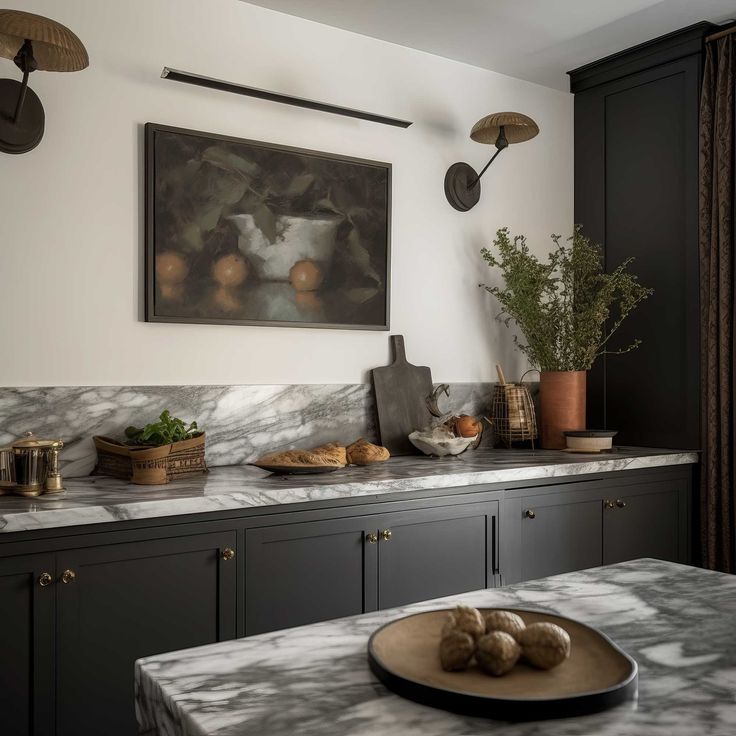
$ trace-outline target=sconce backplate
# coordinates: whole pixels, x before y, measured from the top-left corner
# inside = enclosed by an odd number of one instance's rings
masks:
[[[15,124],[13,120],[18,99],[22,86],[20,82],[10,79],[0,79],[0,151],[5,153],[20,154],[30,151],[37,146],[43,137],[45,121],[45,114],[40,100],[32,89],[27,88],[25,101],[18,120]]]
[[[446,173],[444,185],[446,196],[449,202],[456,210],[464,212],[470,210],[479,201],[481,189],[480,181],[476,181],[472,187],[468,186],[479,177],[477,173],[468,163],[459,162],[452,165]]]

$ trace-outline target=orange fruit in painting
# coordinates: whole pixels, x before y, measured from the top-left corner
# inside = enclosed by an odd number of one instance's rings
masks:
[[[295,303],[302,311],[318,311],[322,306],[322,302],[318,295],[313,291],[299,291],[295,296]]]
[[[156,256],[156,276],[161,284],[177,284],[182,282],[187,276],[190,271],[185,258],[175,251],[166,251]]]
[[[239,301],[228,288],[220,287],[213,293],[212,300],[215,306],[224,312],[233,312],[240,308],[241,304]]]
[[[174,301],[181,301],[184,294],[184,286],[180,283],[169,283],[161,282],[159,285],[161,295],[164,299]]]
[[[296,291],[311,291],[315,290],[321,285],[323,278],[322,270],[312,261],[308,260],[302,260],[295,263],[290,270],[289,275],[289,280]]]
[[[223,287],[234,287],[238,286],[244,282],[248,275],[248,266],[245,260],[240,256],[236,254],[230,254],[221,257],[213,264],[212,271],[213,278]]]

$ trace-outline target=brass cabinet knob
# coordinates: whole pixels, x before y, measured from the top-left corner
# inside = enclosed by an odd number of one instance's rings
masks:
[[[70,569],[65,569],[62,574],[61,579],[64,584],[68,584],[74,582],[76,579],[76,573]]]
[[[221,553],[221,558],[225,561],[232,560],[235,556],[235,551],[229,547],[225,547]]]
[[[38,580],[38,584],[42,587],[46,587],[51,584],[53,579],[51,575],[47,571],[40,574]]]
[[[387,529],[382,531],[381,536],[384,541],[390,541],[392,537],[392,533],[390,529]]]
[[[603,503],[604,507],[604,509],[613,509],[614,507],[614,502],[608,499],[604,499]]]
[[[626,501],[625,501],[621,499],[617,499],[616,502],[616,506],[619,508],[624,508],[627,506]]]
[[[527,509],[524,513],[525,518],[534,519],[536,518],[536,514],[534,510],[532,509]]]
[[[378,541],[378,537],[375,533],[371,532],[367,532],[365,536],[366,540],[369,544],[376,544]]]

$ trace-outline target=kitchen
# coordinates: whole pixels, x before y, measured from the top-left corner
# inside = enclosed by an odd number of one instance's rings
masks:
[[[736,652],[728,623],[735,606],[730,370],[732,307],[727,150],[729,103],[720,93],[734,7],[718,0],[687,9],[679,2],[561,3],[554,21],[531,2],[474,8],[455,18],[451,3],[377,5],[370,18],[356,4],[172,0],[150,3],[24,1],[0,15],[3,238],[4,350],[0,380],[0,652],[0,732],[12,734],[357,733],[377,727],[389,732],[618,733],[733,732],[736,711],[731,678]],[[520,610],[529,625],[541,611],[572,632],[569,660],[547,671],[531,668],[528,650],[506,675],[490,678],[476,668],[443,673],[431,644],[437,677],[478,679],[483,694],[452,699],[452,688],[411,688],[368,645],[381,626],[457,605]],[[526,677],[554,691],[583,655],[588,635],[627,672],[602,690],[585,689],[585,676],[543,702],[492,695]],[[562,292],[574,283],[577,308]]]

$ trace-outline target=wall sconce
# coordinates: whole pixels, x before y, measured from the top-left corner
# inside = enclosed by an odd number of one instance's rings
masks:
[[[468,164],[464,162],[455,163],[447,171],[444,184],[446,197],[451,205],[457,210],[464,212],[470,210],[480,200],[480,179],[499,153],[509,145],[526,141],[536,136],[539,132],[539,128],[533,119],[520,113],[510,112],[499,112],[487,116],[475,123],[469,137],[476,142],[495,145],[497,150],[479,174]]]
[[[15,154],[25,153],[37,146],[43,136],[45,117],[43,107],[37,95],[28,86],[28,78],[31,72],[38,70],[68,72],[82,70],[88,66],[89,61],[86,49],[78,37],[66,27],[50,19],[27,12],[2,9],[0,13],[0,57],[12,59],[23,74],[22,82],[10,79],[0,79],[0,151]]]

